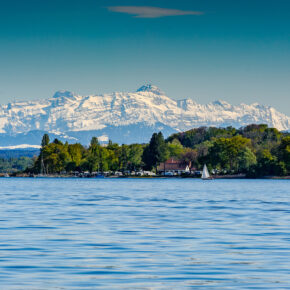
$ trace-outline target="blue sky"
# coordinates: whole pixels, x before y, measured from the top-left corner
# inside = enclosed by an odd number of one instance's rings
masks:
[[[176,98],[190,97],[199,102],[205,103],[218,99],[223,99],[233,104],[258,102],[275,107],[290,116],[290,0],[267,1],[255,0],[219,0],[181,0],[177,1],[163,0],[146,1],[142,0],[77,0],[0,0],[0,102],[4,103],[16,99],[24,100],[50,97],[58,89],[66,89],[81,94],[105,93],[115,91],[133,91],[143,84],[149,82],[157,85],[171,97]]]

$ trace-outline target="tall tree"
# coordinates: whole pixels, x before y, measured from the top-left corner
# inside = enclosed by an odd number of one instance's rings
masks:
[[[142,166],[142,162],[143,146],[139,144],[131,144],[133,145],[129,145],[129,154],[128,159],[129,157],[128,165],[130,170],[134,170],[138,169]]]
[[[281,143],[278,148],[278,157],[280,162],[284,162],[286,167],[288,171],[289,174],[290,172],[290,136],[287,136],[282,139]]]
[[[49,135],[48,134],[44,134],[42,138],[41,145],[42,148],[48,145],[50,141]]]
[[[100,145],[97,137],[92,137],[90,144],[90,147],[99,146]]]
[[[85,167],[91,172],[92,172],[96,170],[99,171],[100,167],[101,148],[101,147],[97,138],[95,137],[94,136],[91,140],[87,155],[86,161],[83,163],[83,167],[85,163]]]
[[[147,168],[151,170],[152,168],[156,168],[157,171],[157,167],[161,162],[165,162],[169,156],[169,153],[167,145],[165,142],[163,135],[160,131],[159,133],[154,133],[151,138],[149,145],[145,148],[143,155],[143,160]]]

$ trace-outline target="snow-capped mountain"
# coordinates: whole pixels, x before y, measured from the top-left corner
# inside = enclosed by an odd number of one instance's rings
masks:
[[[178,131],[182,131],[201,126],[229,126],[240,127],[253,123],[263,123],[281,130],[290,130],[290,118],[271,107],[263,106],[256,103],[250,105],[242,104],[235,106],[223,101],[217,101],[204,105],[198,104],[191,99],[175,100],[168,97],[158,87],[151,85],[144,85],[135,92],[129,93],[116,92],[111,94],[82,96],[66,91],[59,91],[51,99],[22,102],[15,102],[0,106],[0,145],[14,145],[18,143],[35,144],[36,139],[44,132],[48,132],[55,136],[73,142],[77,141],[88,143],[89,139],[94,135],[105,141],[109,138],[120,143],[147,142],[153,132],[160,130],[166,135]]]

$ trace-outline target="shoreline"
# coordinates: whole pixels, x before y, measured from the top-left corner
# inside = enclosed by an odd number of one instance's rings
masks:
[[[11,174],[11,176],[5,176],[5,174],[0,174],[0,178],[35,178],[39,179],[46,178],[61,178],[82,179],[119,179],[117,178],[124,179],[201,179],[200,177],[186,176],[119,176],[113,175],[109,176],[105,176],[101,178],[95,177],[81,177],[70,175],[62,175],[58,174],[54,175],[40,176],[34,175],[36,176],[30,176],[26,174]],[[253,178],[247,177],[244,175],[222,175],[218,176],[213,176],[212,180],[229,179],[235,179],[239,180],[244,179],[252,180],[259,179],[268,180],[266,179],[275,180],[290,180],[290,176],[268,176]]]

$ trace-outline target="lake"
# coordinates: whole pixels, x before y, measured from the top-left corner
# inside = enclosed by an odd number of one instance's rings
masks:
[[[223,180],[203,181],[194,179],[97,179],[1,178],[0,183],[0,289],[182,289],[290,289],[290,180]]]

